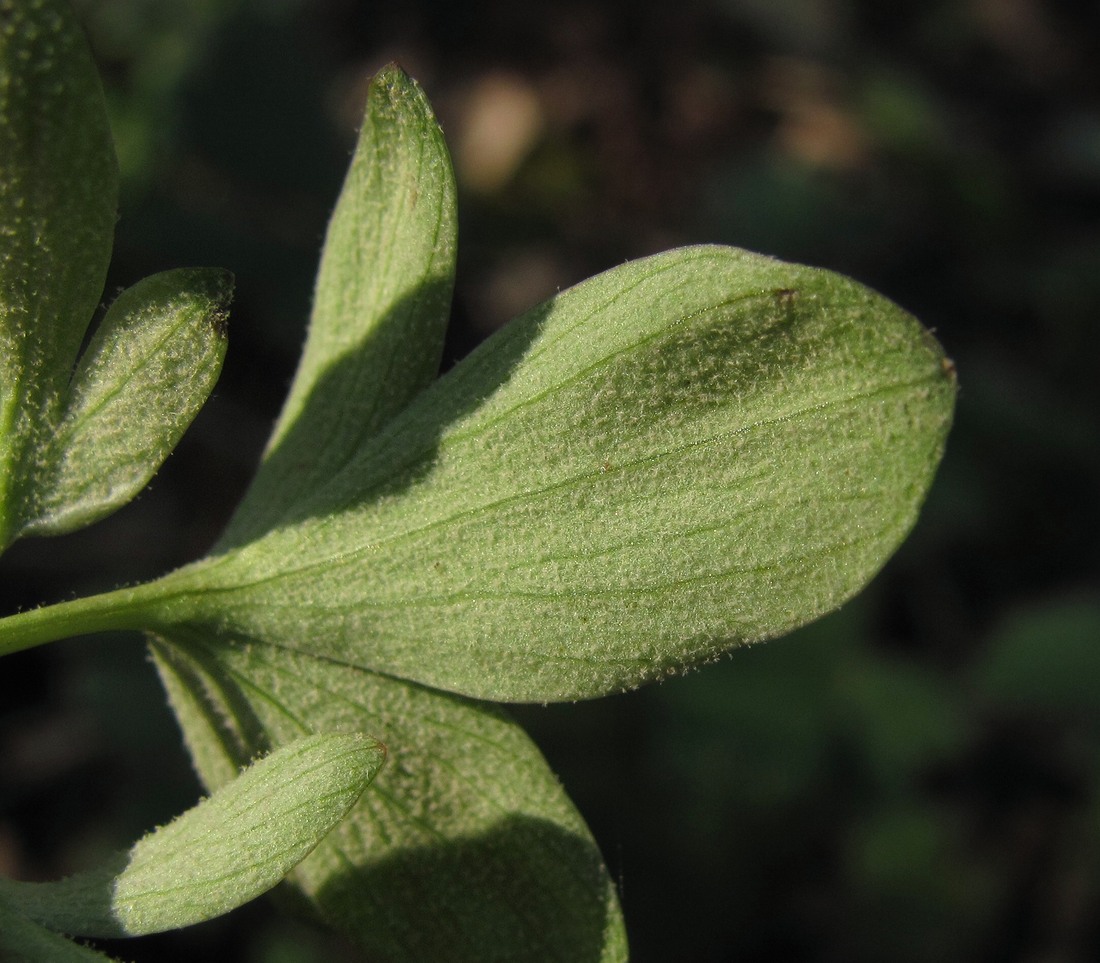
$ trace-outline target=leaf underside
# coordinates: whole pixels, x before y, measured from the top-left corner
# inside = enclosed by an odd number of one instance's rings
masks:
[[[244,543],[270,529],[285,512],[347,465],[364,443],[437,376],[448,317],[455,264],[457,221],[454,177],[446,145],[424,93],[412,78],[391,64],[372,80],[358,145],[327,232],[317,280],[308,338],[295,378],[267,448],[261,468],[222,539],[223,545]]]
[[[148,483],[207,398],[218,375],[225,349],[224,323],[231,282],[225,272],[195,269],[158,274],[123,292],[106,313],[78,364],[76,358],[101,295],[111,249],[119,180],[102,91],[89,50],[68,4],[57,0],[0,0],[0,293],[0,551],[21,535],[57,535],[94,522],[130,501]]]
[[[836,607],[864,587],[912,526],[943,449],[954,401],[954,377],[937,344],[910,315],[850,279],[729,248],[685,248],[623,266],[570,289],[520,318],[420,396],[359,451],[342,472],[294,506],[270,534],[169,576],[153,624],[202,626],[473,696],[504,701],[545,701],[597,696],[658,678],[736,646],[781,634]]]
[[[213,795],[96,869],[52,883],[21,883],[0,879],[0,892],[28,918],[54,931],[85,936],[115,937],[136,936],[180,928],[217,917],[271,889],[287,875],[345,815],[383,764],[385,749],[375,741],[353,732],[347,735],[298,733],[278,750],[224,781]]]
[[[32,494],[34,453],[42,424],[53,425],[80,344],[102,291],[110,254],[116,209],[118,176],[100,80],[79,26],[67,5],[39,0],[0,0],[0,222],[5,228],[0,234],[0,550],[10,541],[20,519],[19,505]]]
[[[527,313],[434,384],[455,265],[454,183],[446,148],[422,91],[396,67],[374,80],[356,156],[328,232],[304,360],[255,482],[214,555],[132,594],[154,636],[152,652],[205,782],[232,793],[237,770],[255,756],[325,731],[370,731],[388,743],[393,761],[340,825],[293,872],[307,908],[382,959],[614,961],[627,957],[616,893],[590,834],[533,744],[501,711],[469,700],[544,701],[596,696],[637,685],[797,626],[841,604],[872,578],[912,526],[942,452],[954,401],[954,376],[937,343],[900,308],[846,278],[725,247],[691,247],[624,265],[579,285]],[[86,170],[68,156],[75,136],[108,157],[106,130],[101,95],[87,56],[69,79],[68,126],[38,127],[29,106],[44,91],[0,73],[0,147],[17,159],[0,174],[0,214],[16,226],[0,254],[0,549],[19,533],[62,531],[103,514],[137,483],[114,478],[98,493],[86,481],[98,438],[115,438],[124,390],[155,401],[165,358],[148,347],[161,329],[183,332],[201,405],[222,356],[203,312],[146,311],[166,300],[156,278],[122,296],[69,381],[109,254],[116,177],[112,160]],[[206,918],[218,888],[200,873],[191,881],[198,912],[159,902],[155,874],[183,866],[161,850],[117,878],[138,879],[133,915],[101,897],[88,933],[147,932]],[[0,27],[34,21],[51,44],[35,57],[68,57],[75,30],[49,3],[0,1]],[[50,912],[83,913],[74,883],[59,882],[29,918],[76,931],[81,927]],[[170,449],[129,426],[112,462],[150,464]],[[31,298],[33,284],[54,271],[60,280],[51,301]],[[210,317],[224,316],[222,295],[207,299]],[[132,338],[125,319],[149,315]],[[78,185],[62,197],[53,182]]]
[[[952,372],[934,341],[905,312],[847,279],[729,249],[695,247],[627,265],[563,294],[518,320],[346,456],[346,468],[284,510],[269,533],[169,578],[154,655],[203,777],[215,786],[249,752],[293,738],[310,724],[365,727],[385,740],[395,760],[342,824],[293,875],[311,912],[362,944],[372,957],[395,960],[623,960],[628,953],[616,894],[590,834],[532,744],[501,712],[436,688],[506,699],[574,697],[639,683],[736,644],[782,631],[836,605],[871,577],[911,525],[941,453],[955,392]]]
[[[519,728],[496,709],[341,664],[176,625],[152,643],[153,654],[201,775],[209,786],[221,785],[250,755],[295,738],[310,728],[365,728],[386,742],[392,760],[347,818],[292,876],[308,911],[352,938],[377,959],[419,961],[540,959],[587,963],[625,960],[626,942],[614,888],[590,833],[536,748]],[[223,546],[243,544],[275,527],[305,499],[357,460],[363,448],[436,376],[454,268],[455,233],[454,182],[445,145],[422,91],[397,68],[387,68],[372,84],[357,152],[328,232],[306,351],[259,475],[222,541]]]
[[[154,657],[203,779],[215,786],[234,772],[239,760],[262,746],[290,741],[312,726],[366,729],[385,741],[391,760],[347,817],[295,871],[292,877],[314,915],[362,944],[371,959],[503,962],[530,958],[568,963],[610,963],[626,959],[625,935],[614,889],[591,834],[536,748],[519,726],[492,707],[325,660],[243,643],[210,640],[182,630],[152,643]]]
[[[0,894],[0,958],[7,963],[104,963],[112,959],[105,954],[79,944],[27,918],[19,909]]]
[[[23,534],[59,534],[90,524],[128,503],[145,487],[204,405],[218,378],[226,350],[225,320],[232,289],[232,276],[214,269],[179,269],[151,276],[123,292],[112,304],[76,367],[59,424],[43,446],[33,502],[34,516],[26,522]]]

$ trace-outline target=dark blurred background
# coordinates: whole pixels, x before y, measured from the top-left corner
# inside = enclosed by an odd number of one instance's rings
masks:
[[[517,710],[592,826],[621,890],[635,961],[1089,961],[1100,959],[1100,500],[1100,6],[1027,0],[617,0],[598,2],[275,0],[81,0],[78,4],[105,79],[123,174],[122,205],[108,295],[153,271],[189,264],[224,265],[238,276],[229,355],[216,395],[146,494],[113,518],[77,535],[15,546],[2,561],[2,611],[155,575],[205,552],[246,485],[297,359],[324,225],[343,177],[370,73],[395,58],[423,83],[454,152],[460,188],[459,271],[448,365],[522,308],[620,261],[687,242],[723,242],[842,271],[882,291],[932,326],[959,368],[958,418],[938,480],[913,536],[862,597],[814,626],[663,685],[598,702]],[[193,802],[198,787],[139,640],[98,636],[5,658],[0,673],[0,873],[54,877],[134,838]],[[281,917],[264,901],[193,931],[116,948],[129,959],[317,963],[335,958],[324,936]]]

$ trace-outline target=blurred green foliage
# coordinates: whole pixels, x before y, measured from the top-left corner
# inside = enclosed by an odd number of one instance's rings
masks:
[[[889,295],[936,329],[961,374],[958,418],[939,479],[915,534],[864,597],[816,626],[657,687],[605,701],[520,712],[592,826],[618,879],[637,961],[1086,961],[1100,949],[1100,465],[1100,337],[1100,8],[1045,3],[702,0],[544,3],[320,0],[80,0],[107,83],[125,180],[112,285],[184,263],[224,265],[239,278],[229,357],[218,394],[143,499],[89,532],[11,550],[3,610],[154,574],[198,555],[210,544],[246,482],[297,357],[322,232],[341,180],[369,73],[396,57],[426,86],[455,153],[460,183],[460,262],[451,361],[518,309],[621,260],[687,241],[727,242],[843,271]],[[194,790],[185,758],[162,752],[177,737],[134,641],[64,644],[10,658],[0,679],[0,870],[54,876],[185,806]],[[153,939],[125,946],[126,958],[303,962],[344,958],[320,936],[259,905],[197,931],[173,949]],[[106,770],[124,790],[108,796]]]

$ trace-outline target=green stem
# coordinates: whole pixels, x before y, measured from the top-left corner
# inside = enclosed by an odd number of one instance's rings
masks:
[[[0,656],[73,636],[106,631],[141,630],[154,627],[153,604],[162,594],[156,582],[54,604],[0,618]]]

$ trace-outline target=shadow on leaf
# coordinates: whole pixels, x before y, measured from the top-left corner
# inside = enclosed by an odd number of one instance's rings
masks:
[[[446,377],[459,379],[446,394],[446,405],[419,406],[409,425],[400,414],[419,392],[391,377],[376,385],[377,365],[370,363],[380,351],[391,355],[390,369],[409,365],[400,355],[407,350],[409,319],[428,304],[450,296],[450,285],[442,281],[426,282],[400,300],[355,348],[345,353],[319,377],[302,404],[300,414],[266,456],[239,510],[219,543],[218,552],[237,548],[278,527],[287,526],[402,491],[431,472],[438,443],[449,425],[473,411],[506,382],[537,336],[553,302],[538,306],[477,350]],[[388,431],[395,420],[401,420],[402,431]]]
[[[372,961],[500,961],[533,960],[594,963],[604,958],[606,932],[616,926],[617,912],[610,886],[603,901],[593,900],[591,895],[604,871],[595,845],[551,822],[520,815],[509,815],[484,833],[472,837],[405,849],[388,859],[334,873],[315,895],[326,917],[370,948]]]

